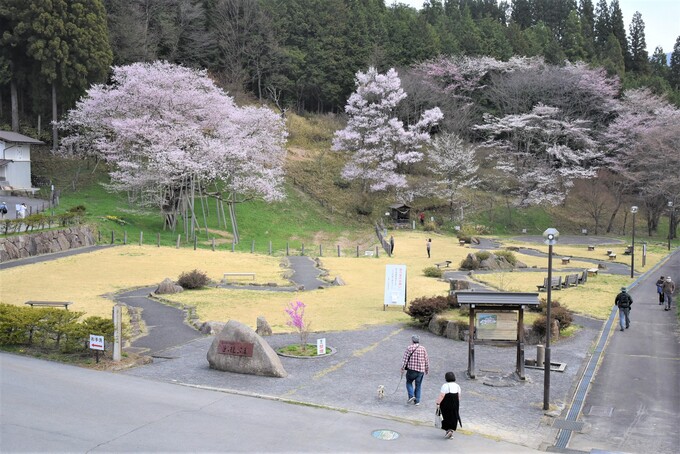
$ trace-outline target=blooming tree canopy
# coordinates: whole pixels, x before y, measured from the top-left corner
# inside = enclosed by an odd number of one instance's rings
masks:
[[[407,188],[408,183],[405,173],[406,166],[424,160],[423,146],[430,142],[430,130],[442,117],[441,110],[434,108],[423,112],[418,122],[407,126],[395,116],[395,111],[398,105],[407,95],[401,87],[401,82],[396,71],[392,68],[385,74],[378,73],[376,69],[371,67],[366,73],[358,72],[356,76],[357,89],[349,98],[345,110],[349,117],[347,126],[342,130],[336,132],[333,142],[332,150],[348,152],[350,157],[342,172],[342,178],[360,183],[361,192],[364,196],[373,192]]]
[[[193,190],[214,183],[234,201],[250,197],[261,197],[268,201],[283,198],[282,183],[286,133],[283,120],[270,109],[255,107],[239,108],[229,96],[213,84],[205,72],[187,68],[164,62],[153,62],[114,67],[110,85],[93,85],[60,125],[70,135],[62,141],[61,152],[92,156],[112,164],[110,189],[128,191],[136,203],[159,207],[166,211],[174,212],[193,195]]]

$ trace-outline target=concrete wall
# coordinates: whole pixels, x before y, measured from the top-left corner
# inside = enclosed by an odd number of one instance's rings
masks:
[[[5,262],[11,260],[45,254],[64,251],[85,246],[90,246],[96,244],[93,232],[88,226],[82,225],[72,227],[59,230],[53,230],[16,236],[4,237],[0,238],[0,262]]]

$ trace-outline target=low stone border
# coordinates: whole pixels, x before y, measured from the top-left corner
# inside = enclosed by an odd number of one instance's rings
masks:
[[[324,355],[308,356],[301,356],[285,354],[280,352],[275,349],[275,351],[278,355],[282,357],[302,359],[312,359],[323,358],[328,357],[334,355],[337,351],[337,349],[330,347],[327,346],[326,349],[329,352]]]

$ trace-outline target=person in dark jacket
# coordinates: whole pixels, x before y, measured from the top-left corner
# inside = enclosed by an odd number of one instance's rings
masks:
[[[662,287],[664,298],[665,305],[663,310],[669,311],[671,308],[672,300],[672,296],[675,290],[675,285],[670,276],[667,276],[664,282]]]
[[[659,305],[663,305],[664,304],[664,300],[663,285],[665,281],[665,277],[661,276],[656,282],[656,286],[659,299]]]
[[[622,286],[621,291],[615,298],[615,303],[619,310],[620,331],[624,331],[624,325],[626,330],[629,328],[630,324],[629,314],[633,301],[632,297],[627,293],[627,289]]]
[[[446,383],[442,386],[438,397],[436,403],[440,407],[442,419],[442,424],[441,428],[446,431],[445,438],[450,439],[457,428],[458,424],[462,425],[459,409],[460,407],[460,397],[461,389],[459,385],[455,382],[456,380],[454,372],[446,372],[445,377]]]

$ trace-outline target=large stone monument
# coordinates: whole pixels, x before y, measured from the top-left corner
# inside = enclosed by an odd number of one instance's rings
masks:
[[[229,320],[220,333],[215,337],[207,354],[207,359],[211,368],[218,370],[246,374],[277,377],[286,377],[287,373],[283,367],[279,357],[271,347],[256,333],[249,327],[235,320]]]

